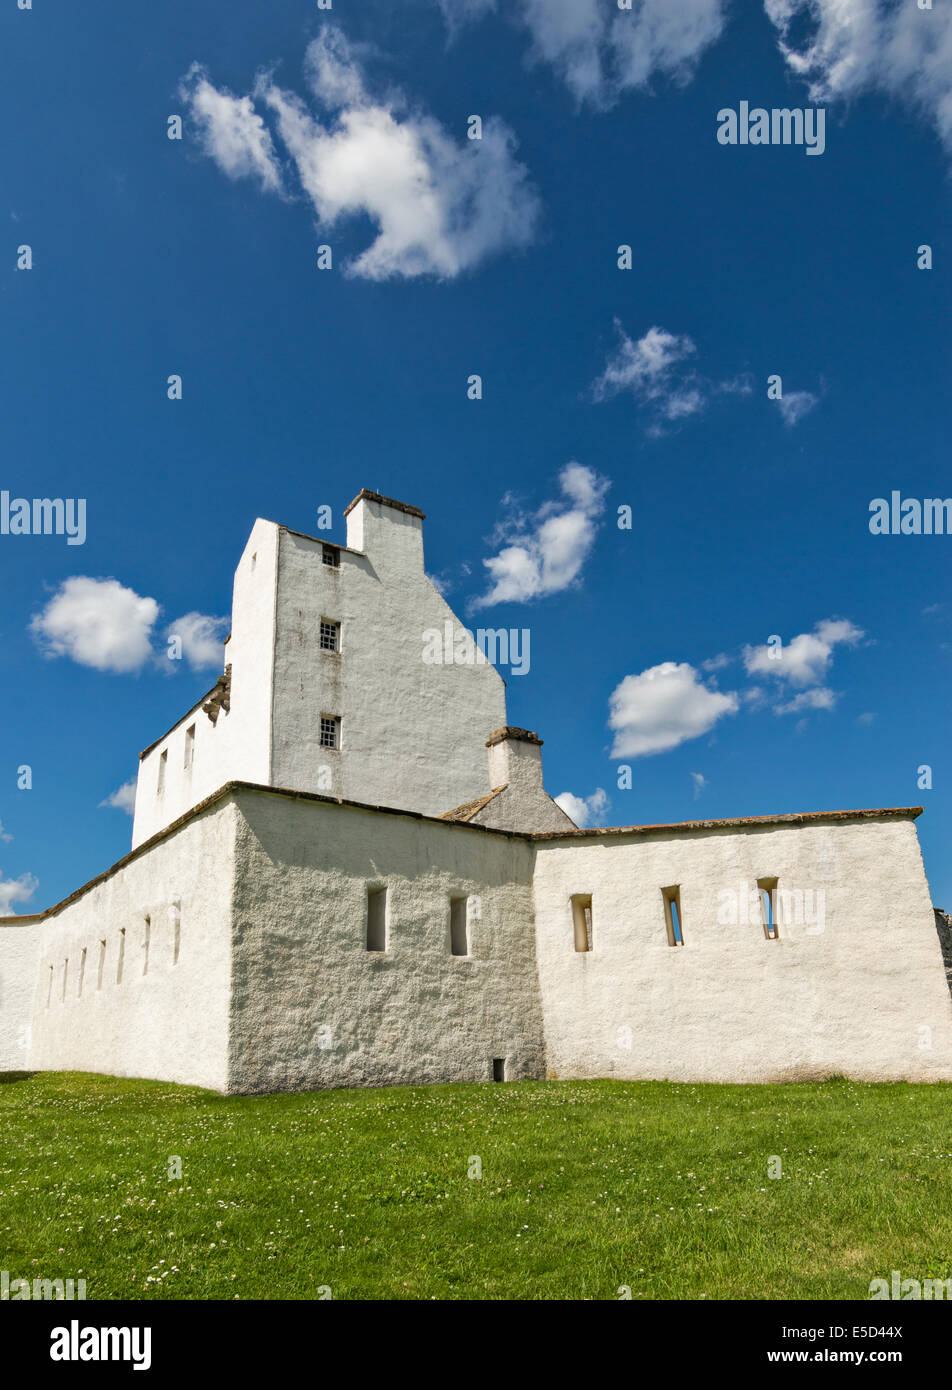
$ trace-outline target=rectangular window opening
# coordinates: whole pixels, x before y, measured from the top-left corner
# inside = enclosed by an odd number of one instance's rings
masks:
[[[682,914],[679,885],[662,889],[665,911],[665,917],[668,942],[670,946],[683,946]]]
[[[51,1003],[51,997],[53,984],[54,966],[51,964],[49,968],[49,976],[47,1002],[47,1008],[49,1008]]]
[[[592,895],[573,895],[571,899],[574,934],[574,948],[576,952],[589,952],[593,950]]]
[[[104,970],[106,951],[106,940],[100,940],[99,945],[99,954],[97,978],[97,990],[101,990],[103,984]]]
[[[81,952],[81,957],[78,986],[78,997],[82,997],[83,993],[87,954],[87,948],[83,948]]]
[[[184,757],[184,768],[187,772],[192,770],[194,764],[195,748],[195,735],[196,727],[194,724],[187,729],[185,734]]]
[[[176,902],[171,905],[170,913],[172,932],[173,956],[173,965],[177,964],[179,959],[180,945],[181,917],[180,904]]]
[[[469,955],[468,924],[468,898],[464,896],[453,896],[450,900],[450,944],[452,956],[464,957]]]
[[[757,886],[761,904],[762,922],[766,939],[771,940],[779,939],[779,911],[778,878],[758,878]]]
[[[340,648],[340,624],[332,620],[321,618],[320,623],[320,634],[319,641],[320,649],[324,651],[339,652]]]
[[[368,888],[367,893],[366,949],[370,952],[387,952],[387,887],[373,886]]]
[[[165,788],[168,753],[167,749],[161,752],[159,760],[158,773],[157,792],[158,796],[163,796]]]
[[[320,744],[321,748],[337,749],[340,745],[340,719],[335,716],[320,715]]]
[[[506,1068],[505,1062],[505,1058],[494,1058],[492,1063],[493,1071],[493,1082],[504,1082],[506,1078],[505,1072]]]
[[[143,949],[143,975],[148,974],[151,930],[151,920],[150,916],[146,916],[144,920]]]
[[[68,971],[68,957],[64,962],[63,968],[62,987],[62,1001],[65,1001],[67,993]]]
[[[340,553],[338,548],[324,543],[322,553],[322,562],[326,566],[334,568],[339,568],[340,564]]]
[[[119,950],[118,955],[116,983],[121,985],[123,974],[125,947],[126,930],[124,928],[119,931]]]

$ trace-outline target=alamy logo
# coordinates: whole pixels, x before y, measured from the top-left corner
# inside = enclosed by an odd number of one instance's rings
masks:
[[[889,501],[885,498],[874,498],[869,504],[869,529],[872,535],[922,535],[952,535],[952,498],[925,498],[921,500],[914,498],[902,498],[900,491],[892,490]]]
[[[86,499],[38,498],[31,499],[11,497],[9,491],[3,490],[0,494],[0,535],[66,535],[68,546],[84,545],[86,537]]]
[[[825,149],[825,108],[753,108],[744,100],[739,103],[739,109],[723,108],[717,112],[718,129],[715,135],[721,145],[805,145],[807,155],[821,155]]]
[[[893,1269],[890,1282],[881,1277],[872,1279],[869,1286],[869,1300],[929,1301],[952,1300],[952,1279],[926,1279],[922,1281],[915,1278],[902,1279],[900,1272]]]
[[[53,1328],[51,1334],[50,1359],[56,1361],[113,1361],[132,1362],[134,1370],[148,1370],[151,1366],[151,1328],[80,1326],[78,1320],[72,1320],[70,1325]]]
[[[450,620],[446,620],[442,631],[438,628],[424,630],[422,634],[423,647],[422,658],[425,665],[484,665],[489,664],[509,666],[513,676],[527,674],[530,666],[530,629],[477,629],[475,634],[462,627],[456,629]]]
[[[0,1270],[0,1301],[43,1301],[86,1300],[86,1280],[36,1278],[31,1281],[24,1278],[11,1278],[8,1270]]]

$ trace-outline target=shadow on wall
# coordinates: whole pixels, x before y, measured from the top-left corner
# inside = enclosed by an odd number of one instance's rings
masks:
[[[10,1071],[8,1072],[0,1072],[0,1084],[6,1084],[18,1082],[30,1079],[38,1073],[30,1071]]]
[[[936,928],[939,939],[948,985],[952,994],[952,916],[940,909],[934,909]]]

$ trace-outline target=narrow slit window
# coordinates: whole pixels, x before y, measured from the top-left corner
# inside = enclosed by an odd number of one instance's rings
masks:
[[[387,889],[383,887],[370,887],[367,892],[366,949],[370,952],[387,952]]]
[[[592,895],[573,895],[571,899],[573,927],[574,931],[574,948],[576,952],[589,952],[593,950]]]
[[[116,983],[121,984],[123,976],[125,945],[126,931],[123,927],[119,933],[119,947],[118,954]]]
[[[157,795],[162,796],[165,790],[168,754],[167,750],[163,750],[160,755],[158,770]]]
[[[196,726],[194,724],[187,729],[185,734],[184,757],[184,768],[187,772],[191,771],[194,765],[195,749],[195,730]]]
[[[47,1008],[50,1008],[53,983],[54,971],[54,966],[51,964],[49,968],[48,994],[47,997]]]
[[[494,1058],[492,1063],[493,1069],[493,1082],[504,1082],[506,1078],[505,1073],[505,1058]]]
[[[143,947],[143,975],[148,974],[151,933],[151,920],[150,916],[146,916],[144,920]]]
[[[340,747],[340,721],[339,717],[320,715],[320,744],[321,748],[336,749]]]
[[[104,970],[106,951],[106,940],[100,940],[99,945],[99,955],[97,977],[97,990],[101,990],[103,984]]]
[[[662,889],[664,904],[667,935],[669,946],[683,946],[682,912],[679,885]]]
[[[87,948],[83,948],[81,952],[81,957],[79,974],[78,989],[77,993],[78,997],[82,997],[83,993],[87,956]]]
[[[464,957],[469,955],[468,925],[468,899],[464,896],[453,896],[450,900],[450,942],[451,954],[455,956]]]
[[[173,957],[173,965],[178,964],[180,949],[181,925],[181,912],[179,902],[171,904],[170,911]]]
[[[320,619],[320,647],[322,651],[339,652],[340,648],[340,624],[332,620]]]
[[[338,548],[327,544],[323,544],[322,561],[325,566],[337,569],[340,565],[340,553]]]
[[[763,878],[756,881],[761,904],[762,920],[765,936],[769,940],[775,940],[779,938],[779,911],[778,878]]]
[[[62,983],[62,1001],[65,1001],[67,993],[68,973],[68,958],[64,960]]]

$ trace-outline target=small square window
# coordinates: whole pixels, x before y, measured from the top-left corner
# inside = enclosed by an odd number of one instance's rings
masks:
[[[339,568],[340,564],[340,551],[335,547],[326,544],[323,546],[322,559],[323,564],[328,567]]]
[[[320,619],[320,648],[325,651],[338,652],[340,648],[340,624],[330,620]]]
[[[320,720],[320,747],[335,749],[339,748],[339,732],[340,722],[339,718],[321,715]]]

